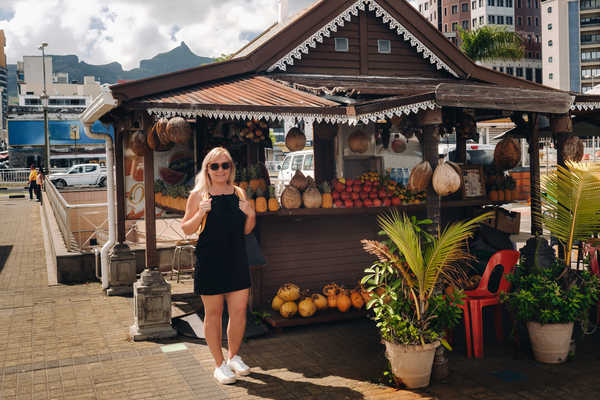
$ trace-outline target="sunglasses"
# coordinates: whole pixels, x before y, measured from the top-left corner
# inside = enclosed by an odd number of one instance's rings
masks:
[[[209,164],[209,168],[214,171],[216,171],[219,169],[219,165],[223,170],[229,170],[231,166],[231,163],[229,162],[225,162],[220,164],[218,163],[213,163]]]

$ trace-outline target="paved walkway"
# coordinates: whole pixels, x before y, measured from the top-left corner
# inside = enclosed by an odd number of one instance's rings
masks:
[[[510,348],[486,346],[486,359],[477,361],[465,359],[459,344],[450,359],[451,375],[447,381],[435,383],[425,391],[398,390],[380,384],[386,364],[376,330],[368,320],[300,328],[249,341],[243,346],[241,355],[253,368],[253,374],[228,387],[217,385],[212,378],[213,365],[206,346],[183,338],[160,342],[130,342],[127,329],[132,322],[132,297],[104,297],[99,283],[48,286],[38,203],[0,196],[0,399],[208,399],[462,399],[551,399],[600,398],[599,336],[589,337],[579,346],[577,360],[560,366],[538,365],[525,355],[522,360],[513,360]],[[176,311],[183,312],[190,307],[188,300],[175,302]],[[185,344],[180,350],[172,344]]]

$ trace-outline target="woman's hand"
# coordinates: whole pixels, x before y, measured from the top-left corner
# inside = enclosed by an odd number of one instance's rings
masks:
[[[250,217],[254,217],[255,215],[255,211],[247,200],[240,199],[239,202],[239,207],[242,212],[247,216]]]
[[[205,200],[201,200],[198,204],[198,212],[204,214],[208,213],[211,209],[211,206],[212,198],[209,198]]]

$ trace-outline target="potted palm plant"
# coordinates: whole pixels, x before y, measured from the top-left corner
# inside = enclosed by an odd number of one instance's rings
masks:
[[[591,164],[568,163],[566,167],[558,166],[556,172],[545,179],[542,187],[544,212],[541,217],[544,225],[560,243],[562,257],[557,258],[545,239],[538,237],[530,239],[522,251],[522,262],[508,279],[513,283],[513,292],[503,295],[503,299],[518,320],[526,322],[535,359],[545,363],[560,363],[566,361],[572,336],[574,322],[587,320],[590,308],[596,303],[599,293],[599,280],[588,271],[576,271],[570,268],[574,241],[585,241],[600,231],[600,179],[600,166]]]
[[[367,304],[367,308],[373,310],[375,321],[386,347],[386,354],[396,381],[401,382],[409,388],[421,388],[429,385],[434,355],[437,347],[441,344],[450,349],[444,338],[444,332],[460,322],[464,295],[459,291],[443,292],[444,283],[456,282],[461,276],[460,262],[470,258],[463,246],[481,221],[491,216],[486,214],[465,222],[454,223],[436,235],[431,235],[421,228],[432,221],[419,221],[394,211],[377,219],[386,241],[362,240],[365,251],[378,257],[377,261],[367,269],[361,282],[371,294],[371,299]]]

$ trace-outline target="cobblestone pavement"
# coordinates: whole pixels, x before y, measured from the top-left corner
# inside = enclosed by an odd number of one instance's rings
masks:
[[[526,355],[514,361],[510,347],[486,346],[486,360],[467,360],[459,344],[450,357],[451,375],[446,381],[434,383],[425,391],[397,390],[379,383],[386,366],[383,350],[372,322],[362,321],[299,328],[248,341],[242,348],[241,355],[253,368],[251,375],[230,386],[218,386],[212,378],[213,364],[207,346],[182,337],[160,342],[130,342],[127,329],[132,322],[132,297],[104,297],[99,283],[48,286],[38,203],[1,196],[0,202],[0,400],[30,399],[385,399],[551,399],[600,398],[599,336],[588,337],[579,345],[576,360],[560,366],[537,365]],[[175,312],[184,312],[194,305],[184,298],[175,302]],[[185,344],[184,349],[177,351],[172,344]]]

